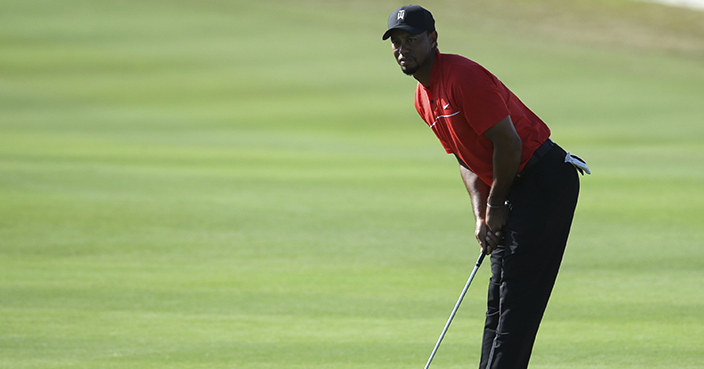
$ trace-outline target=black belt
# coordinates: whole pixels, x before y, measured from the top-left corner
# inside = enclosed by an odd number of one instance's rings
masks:
[[[555,144],[549,137],[537,150],[535,150],[533,154],[529,160],[524,167],[522,171],[517,174],[517,177],[521,177],[527,173]]]

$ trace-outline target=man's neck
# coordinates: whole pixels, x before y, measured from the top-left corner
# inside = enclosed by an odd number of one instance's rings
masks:
[[[430,79],[431,74],[433,65],[437,55],[435,50],[430,57],[425,62],[413,76],[416,80],[426,87],[429,87]]]

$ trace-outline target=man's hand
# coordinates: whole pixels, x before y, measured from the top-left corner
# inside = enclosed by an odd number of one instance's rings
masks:
[[[507,222],[509,215],[509,211],[507,206],[503,204],[497,206],[495,205],[490,206],[487,203],[485,223],[487,230],[486,228],[484,239],[487,240],[487,244],[493,245],[490,250],[482,250],[485,251],[490,251],[486,253],[489,254],[495,249],[497,244],[501,242],[504,238],[503,229]]]
[[[501,232],[496,233],[496,232],[491,231],[485,222],[480,220],[481,221],[477,221],[475,232],[475,236],[477,240],[480,245],[482,253],[488,255],[497,249],[498,245],[502,239]]]
[[[481,248],[482,252],[488,255],[497,249],[498,244],[502,241],[503,237],[502,231],[507,221],[509,213],[507,206],[502,204],[498,207],[488,206],[487,199],[490,187],[478,178],[479,177],[465,166],[460,165],[460,173],[468,191],[472,199],[473,209],[476,221],[475,230],[475,236]]]

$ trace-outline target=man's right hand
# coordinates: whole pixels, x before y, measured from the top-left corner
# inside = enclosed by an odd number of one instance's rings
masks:
[[[489,228],[486,224],[485,221],[480,219],[476,222],[475,236],[480,245],[482,253],[489,255],[496,249],[501,239],[501,234],[494,234]]]

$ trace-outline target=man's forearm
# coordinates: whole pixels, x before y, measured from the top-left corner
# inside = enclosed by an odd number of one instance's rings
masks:
[[[522,141],[515,128],[509,115],[484,133],[484,136],[492,142],[494,147],[493,152],[493,179],[490,191],[488,197],[488,203],[492,206],[499,206],[503,204],[507,198],[520,164],[522,149]]]
[[[500,240],[497,236],[490,231],[486,222],[487,218],[487,197],[491,187],[484,182],[474,173],[465,166],[460,165],[460,171],[464,182],[470,196],[475,217],[475,236],[484,254],[491,254],[496,248]]]
[[[486,210],[486,200],[489,195],[490,187],[480,179],[477,175],[467,168],[461,165],[460,168],[460,172],[464,183],[471,198],[474,215],[477,220],[482,220],[485,218]]]
[[[505,143],[494,142],[493,167],[493,181],[487,199],[488,204],[492,206],[499,206],[503,204],[507,198],[511,187],[515,178],[520,165],[521,153],[521,141]]]

